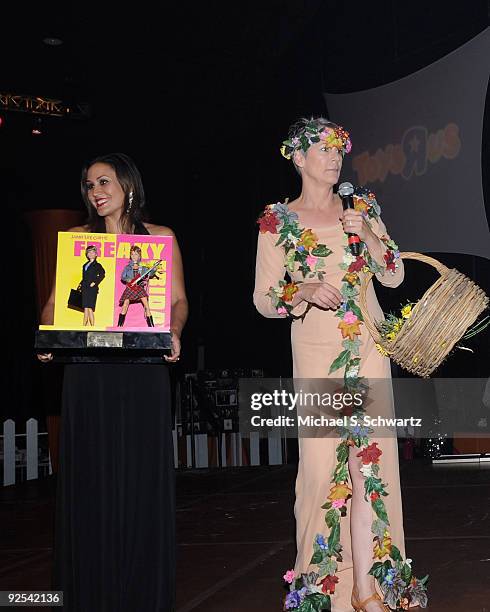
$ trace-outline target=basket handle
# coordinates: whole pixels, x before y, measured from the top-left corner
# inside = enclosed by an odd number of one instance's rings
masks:
[[[365,324],[376,343],[381,343],[381,337],[369,313],[367,306],[367,289],[374,275],[372,272],[366,272],[361,281],[359,300],[359,305],[363,318]],[[417,252],[400,252],[400,259],[411,259],[420,261],[434,267],[441,276],[449,272],[449,268],[434,258],[427,256]]]

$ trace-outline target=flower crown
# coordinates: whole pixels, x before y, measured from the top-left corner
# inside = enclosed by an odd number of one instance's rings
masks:
[[[296,150],[301,150],[305,153],[310,146],[315,143],[320,142],[324,143],[328,147],[332,147],[337,148],[342,155],[350,152],[352,147],[351,141],[349,137],[349,133],[340,126],[334,127],[319,125],[314,121],[311,121],[302,127],[299,133],[290,139],[284,141],[280,149],[281,153],[286,159],[290,160]]]

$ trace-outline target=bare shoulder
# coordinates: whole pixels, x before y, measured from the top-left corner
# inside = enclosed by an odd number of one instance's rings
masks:
[[[89,231],[89,227],[88,225],[84,225],[82,226],[78,226],[72,227],[66,230],[68,232],[87,232]]]
[[[157,225],[149,223],[144,223],[145,227],[151,235],[168,236],[175,236],[174,232],[168,227],[164,226]]]
[[[294,211],[298,209],[299,207],[299,198],[297,198],[287,203],[289,209]]]

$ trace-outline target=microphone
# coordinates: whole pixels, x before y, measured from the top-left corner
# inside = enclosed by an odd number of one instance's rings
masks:
[[[353,198],[354,189],[352,184],[348,182],[345,182],[339,185],[338,192],[342,200],[342,204],[343,210],[354,209],[354,205]],[[348,244],[352,255],[356,256],[360,255],[360,237],[356,234],[347,232],[348,240]]]

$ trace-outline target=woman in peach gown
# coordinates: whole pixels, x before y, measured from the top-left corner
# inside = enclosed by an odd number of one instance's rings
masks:
[[[347,374],[372,379],[391,379],[389,359],[381,354],[362,322],[352,312],[343,319],[338,316],[346,300],[341,288],[355,258],[349,256],[346,247],[346,232],[357,234],[365,247],[364,256],[383,285],[397,287],[405,276],[398,250],[387,250],[388,237],[375,200],[373,205],[379,214],[369,217],[366,212],[372,193],[364,198],[355,198],[356,208],[343,211],[341,199],[334,191],[341,171],[343,155],[351,150],[348,133],[338,126],[322,118],[301,120],[292,126],[282,154],[292,160],[302,180],[301,195],[291,203],[268,206],[260,219],[254,298],[255,306],[263,316],[272,318],[305,315],[303,320],[293,320],[291,337],[295,389],[300,378],[303,390],[326,384],[326,379],[343,379],[342,369],[329,373],[330,365],[344,348],[351,347],[353,360],[347,364]],[[351,445],[348,457],[351,493],[345,501],[346,517],[340,519],[342,555],[335,576],[324,591],[329,593],[333,612],[345,612],[353,608],[369,612],[389,610],[376,594],[374,577],[368,573],[373,563],[372,509],[370,500],[365,499],[363,466],[358,447]],[[337,463],[336,450],[340,440],[338,434],[319,437],[300,437],[295,509],[297,554],[294,572],[296,577],[318,570],[312,562],[313,542],[327,541],[330,529],[326,526],[324,505],[332,485],[332,474]],[[396,433],[371,438],[382,452],[379,476],[387,486],[388,497],[383,497],[389,519],[391,541],[405,559],[402,509],[399,475]],[[377,414],[393,415],[391,388],[384,385],[382,405],[376,407]],[[371,282],[368,293],[369,311],[377,321],[383,317]],[[302,233],[300,239],[291,235],[279,244],[285,221],[295,223]],[[305,277],[297,259],[292,265],[292,252],[308,253],[303,262],[309,272]],[[322,252],[323,245],[332,252],[323,257],[313,255]],[[287,285],[283,281],[287,265],[290,281]],[[284,246],[289,238],[288,258]],[[294,609],[294,601],[289,601],[288,609]],[[340,323],[345,321],[345,337]]]

